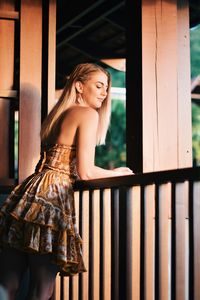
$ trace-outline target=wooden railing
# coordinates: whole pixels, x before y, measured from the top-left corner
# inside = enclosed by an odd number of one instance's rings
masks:
[[[200,300],[200,168],[183,169],[120,177],[78,182],[75,187],[75,199],[77,222],[83,241],[83,256],[88,271],[81,275],[68,278],[57,276],[54,300],[149,300],[153,299],[158,300],[172,299],[177,300]],[[9,193],[13,186],[13,181],[2,182],[0,188],[1,195]]]
[[[78,182],[76,186],[75,198],[78,224],[80,233],[83,239],[83,255],[88,272],[83,274],[69,278],[57,276],[55,295],[55,300],[82,300],[127,300],[154,299],[158,300],[173,299],[184,300],[200,299],[200,168],[188,168],[176,170],[159,172],[122,177],[95,180],[84,182]]]

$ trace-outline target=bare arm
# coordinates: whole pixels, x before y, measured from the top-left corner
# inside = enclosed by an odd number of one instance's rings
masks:
[[[85,180],[99,178],[103,178],[116,176],[129,175],[134,173],[128,168],[124,167],[111,170],[107,170],[97,166],[96,167],[94,162],[95,158],[95,154],[96,136],[98,124],[98,113],[94,110],[89,108],[85,110],[84,115],[82,115],[79,125],[77,135],[77,170],[79,175],[81,179]]]

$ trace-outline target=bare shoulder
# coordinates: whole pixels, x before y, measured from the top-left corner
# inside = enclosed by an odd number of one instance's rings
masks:
[[[81,123],[87,120],[88,121],[90,120],[94,122],[98,122],[99,115],[97,111],[94,109],[90,107],[83,107],[79,106],[81,107],[74,107],[69,109],[69,115],[71,115],[71,116],[79,121],[79,123]]]

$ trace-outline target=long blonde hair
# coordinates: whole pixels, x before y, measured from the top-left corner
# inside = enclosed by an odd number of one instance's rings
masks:
[[[103,102],[101,107],[97,110],[99,114],[99,123],[97,133],[97,144],[104,144],[110,120],[111,106],[110,92],[111,84],[111,78],[109,72],[100,66],[96,64],[90,63],[84,63],[76,66],[70,75],[68,79],[61,95],[58,101],[52,109],[44,121],[42,125],[41,132],[41,141],[43,145],[48,145],[51,138],[52,133],[55,131],[59,121],[61,117],[65,111],[76,103],[77,99],[77,93],[75,85],[77,81],[84,83],[91,77],[92,73],[97,72],[102,72],[107,75],[108,81],[108,85],[107,96]]]

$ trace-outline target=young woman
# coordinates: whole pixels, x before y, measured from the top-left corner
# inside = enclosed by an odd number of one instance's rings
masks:
[[[30,271],[30,285],[27,300],[47,300],[52,296],[57,271],[65,275],[71,275],[86,271],[84,266],[81,249],[81,239],[76,227],[73,191],[73,182],[78,179],[83,180],[116,176],[129,175],[133,172],[128,168],[124,167],[108,170],[99,167],[94,164],[95,152],[95,145],[104,143],[110,119],[110,89],[111,83],[109,73],[97,64],[79,64],[70,75],[62,94],[59,100],[43,123],[41,133],[41,157],[34,173],[17,186],[3,204],[0,211],[0,243],[2,251],[0,255],[0,284],[4,286],[10,295],[10,299],[14,299],[21,279],[24,272],[28,267]]]

